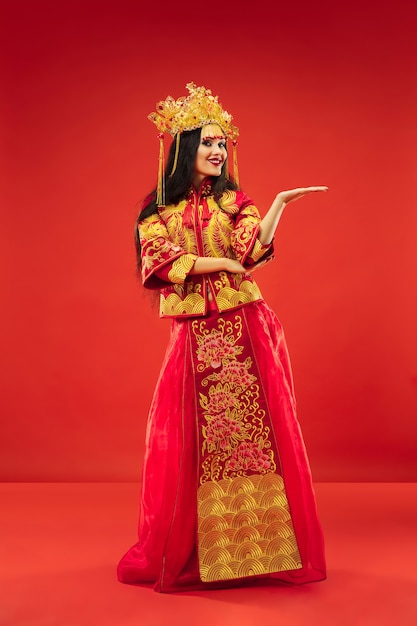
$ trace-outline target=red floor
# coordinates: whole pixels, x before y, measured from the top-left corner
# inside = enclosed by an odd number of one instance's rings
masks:
[[[148,588],[123,585],[116,581],[115,570],[118,559],[135,540],[139,485],[130,483],[116,484],[15,484],[0,484],[1,511],[0,519],[0,626],[241,626],[301,626],[417,626],[417,484],[375,483],[371,484],[327,483],[316,484],[316,496],[326,539],[328,568],[328,580],[298,588],[258,586],[242,589],[162,595]]]

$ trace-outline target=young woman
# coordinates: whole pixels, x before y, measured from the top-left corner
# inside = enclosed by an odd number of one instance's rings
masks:
[[[158,186],[145,200],[135,228],[138,264],[144,287],[160,291],[160,316],[173,320],[170,339],[150,410],[147,429],[139,526],[139,541],[123,556],[118,567],[119,580],[126,583],[153,583],[157,592],[215,588],[249,583],[256,579],[298,584],[326,579],[323,536],[317,512],[309,465],[296,413],[291,369],[284,335],[280,322],[263,299],[250,271],[273,259],[273,236],[285,206],[309,193],[327,191],[327,186],[308,187],[279,192],[263,219],[252,201],[227,172],[227,139],[236,147],[237,129],[210,90],[189,83],[187,97],[163,100],[149,117],[158,127],[162,146],[164,131],[174,137],[165,170],[161,151]]]

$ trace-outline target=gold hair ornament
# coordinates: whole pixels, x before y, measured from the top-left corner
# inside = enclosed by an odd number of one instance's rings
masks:
[[[156,104],[156,111],[149,114],[148,118],[155,124],[159,132],[158,137],[160,141],[157,193],[156,201],[158,206],[165,206],[164,175],[163,171],[164,153],[164,133],[168,133],[175,138],[176,146],[174,162],[170,176],[175,172],[178,156],[180,140],[180,134],[185,131],[194,130],[210,124],[216,124],[220,126],[225,136],[232,141],[233,151],[234,178],[237,184],[239,180],[238,174],[236,149],[237,143],[236,139],[239,133],[238,128],[232,124],[232,116],[222,108],[217,96],[213,96],[211,91],[203,86],[199,87],[192,82],[186,85],[190,95],[181,97],[176,100],[170,96]]]

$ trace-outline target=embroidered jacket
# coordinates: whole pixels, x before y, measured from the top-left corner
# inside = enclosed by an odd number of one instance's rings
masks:
[[[263,245],[257,238],[260,226],[260,214],[250,198],[242,191],[226,191],[221,195],[219,207],[212,194],[210,180],[206,178],[198,191],[193,187],[186,198],[177,204],[160,208],[159,212],[144,219],[138,224],[142,253],[142,280],[145,287],[161,290],[160,317],[189,317],[206,315],[208,308],[209,291],[219,312],[236,308],[263,298],[249,271],[273,258],[273,245]],[[247,273],[236,274],[223,271],[199,275],[189,275],[197,257],[224,257],[236,259],[247,269]]]

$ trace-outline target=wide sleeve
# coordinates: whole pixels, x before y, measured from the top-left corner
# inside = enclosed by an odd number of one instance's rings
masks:
[[[251,199],[242,192],[237,192],[236,200],[240,206],[237,214],[234,228],[231,234],[231,246],[236,257],[243,266],[251,269],[273,258],[273,242],[267,245],[262,244],[258,238],[261,218],[258,210]]]
[[[165,224],[159,214],[153,214],[138,223],[138,229],[141,247],[142,273],[142,281],[145,288],[154,289],[166,287],[168,283],[183,284],[195,263],[197,256],[186,252],[171,241]]]

